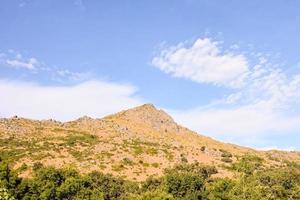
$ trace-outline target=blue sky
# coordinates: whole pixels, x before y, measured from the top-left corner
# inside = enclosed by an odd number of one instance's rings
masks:
[[[64,1],[52,0],[2,0],[0,6],[0,116],[7,117],[17,114],[21,116],[40,119],[51,118],[62,120],[71,120],[83,115],[101,117],[107,114],[148,102],[166,110],[180,123],[203,134],[225,141],[258,148],[300,149],[300,97],[300,25],[299,2],[290,0],[262,1],[222,1],[218,0],[156,1],[118,1],[68,0]]]

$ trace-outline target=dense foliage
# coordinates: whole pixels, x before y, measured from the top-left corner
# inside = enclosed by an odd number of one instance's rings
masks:
[[[185,200],[195,200],[199,199],[208,200],[234,200],[247,199],[251,200],[300,199],[300,166],[294,163],[285,163],[284,165],[276,167],[263,167],[263,159],[253,156],[243,156],[229,168],[235,172],[237,176],[230,179],[226,178],[212,178],[211,175],[217,173],[216,168],[208,166],[204,166],[197,163],[189,164],[185,162],[170,169],[166,169],[162,177],[150,177],[145,181],[141,183],[128,181],[111,175],[98,172],[93,172],[89,174],[83,175],[72,169],[55,169],[51,167],[44,167],[39,163],[34,165],[34,169],[33,176],[29,178],[19,178],[16,170],[12,170],[8,163],[4,160],[0,160],[0,199],[5,199],[9,200],[18,199],[55,199],[76,200],[81,199],[100,200],[121,199],[144,200],[170,200],[174,199]]]

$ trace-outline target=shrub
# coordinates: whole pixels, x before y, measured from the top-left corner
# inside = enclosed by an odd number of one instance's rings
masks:
[[[225,150],[221,149],[218,151],[222,152],[221,157],[226,158],[231,158],[232,156],[233,155],[229,152]]]
[[[130,194],[132,195],[128,198],[131,200],[174,200],[174,197],[170,194],[169,194],[164,191],[157,190],[155,191],[147,191],[139,195]]]
[[[0,188],[4,188],[10,190],[15,191],[16,188],[19,183],[20,185],[20,183],[22,179],[18,177],[16,171],[12,170],[9,165],[9,164],[4,161],[1,161],[0,164]]]
[[[184,163],[188,163],[188,161],[185,155],[183,154],[180,155],[181,159],[181,162]]]
[[[112,166],[112,170],[115,171],[121,171],[127,168],[122,164],[115,164],[113,165]]]
[[[155,163],[157,162],[153,163],[152,164],[151,163],[152,167],[157,168],[159,167],[159,163]]]
[[[204,152],[206,148],[207,147],[203,146],[199,149],[203,152]]]
[[[223,178],[214,179],[211,175],[217,172],[215,167],[202,165],[196,162],[191,164],[186,163],[182,163],[164,171],[163,177],[150,177],[142,182],[132,182],[111,175],[98,172],[94,172],[87,174],[81,174],[77,171],[69,169],[56,169],[52,167],[44,167],[38,162],[31,178],[18,178],[17,171],[13,170],[8,163],[4,161],[0,161],[0,199],[7,199],[11,200],[16,199],[54,199],[61,200],[65,199],[76,200],[82,199],[99,200],[115,200],[119,199],[124,200],[158,200],[162,199],[169,200],[175,199],[184,200],[234,200],[245,199],[249,200],[266,199],[300,199],[300,167],[296,164],[283,165],[276,168],[272,167],[266,168],[262,167],[262,159],[252,155],[246,155],[240,158],[236,163],[232,164],[232,168],[238,172],[234,179]]]
[[[212,174],[216,174],[217,172],[217,170],[214,166],[202,165],[197,162],[190,164],[185,163],[176,165],[171,169],[166,169],[165,171],[166,175],[168,173],[175,172],[182,173],[186,173],[191,172],[196,174],[200,176],[204,179],[205,179],[209,178]]]
[[[151,191],[159,189],[162,189],[164,183],[162,178],[156,178],[152,176],[151,176],[147,178],[146,181],[143,182],[141,186],[142,191],[146,192],[147,191]]]
[[[224,179],[216,179],[212,182],[208,183],[203,194],[204,198],[205,199],[224,200],[230,199],[230,192],[234,186],[235,182],[231,180],[226,178]]]
[[[134,163],[131,159],[127,158],[123,158],[122,163],[125,165],[133,165]]]
[[[18,171],[26,171],[24,170],[28,169],[28,167],[26,163],[23,163],[18,169]]]
[[[167,192],[172,194],[175,198],[182,198],[192,194],[196,197],[192,199],[200,199],[201,195],[202,188],[204,184],[204,182],[203,178],[198,175],[194,173],[174,173],[174,172],[166,175],[166,190]]]
[[[220,159],[222,160],[220,161],[227,163],[232,163],[232,159],[228,157],[224,157]]]
[[[254,173],[257,170],[262,169],[262,165],[263,159],[257,156],[253,155],[245,155],[240,158],[239,158],[237,162],[235,162],[232,166],[233,169],[239,172],[245,173],[246,175],[250,175]]]
[[[40,162],[35,162],[32,167],[33,170],[35,171],[41,169],[43,166],[44,165]]]
[[[109,174],[105,174],[98,172],[93,172],[88,175],[93,183],[94,187],[98,188],[98,190],[102,192],[105,200],[115,199],[115,200],[124,198],[126,195],[127,182],[124,180],[120,178],[113,177],[113,176]],[[137,188],[135,187],[134,187],[131,185],[132,188]]]
[[[10,195],[8,190],[4,188],[0,188],[0,199],[3,200],[15,200],[15,198],[14,197]]]

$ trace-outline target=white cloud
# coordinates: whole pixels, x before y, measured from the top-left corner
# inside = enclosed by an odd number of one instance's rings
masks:
[[[36,69],[39,63],[36,58],[31,58],[26,61],[25,60],[21,60],[18,58],[14,59],[7,59],[6,62],[7,65],[15,68],[24,68],[29,70],[33,70]]]
[[[41,77],[45,77],[48,79],[50,79],[55,82],[65,83],[67,82],[69,83],[80,82],[88,80],[92,78],[92,74],[89,72],[75,72],[65,68],[54,66],[49,66],[43,62],[38,60],[38,59],[33,57],[29,57],[29,58],[21,54],[20,52],[11,49],[4,53],[0,53],[0,67],[2,66],[7,67],[18,70],[19,69],[24,69],[28,70],[29,74],[38,74],[40,78]],[[23,74],[24,74],[24,71],[19,71]],[[15,74],[18,74],[18,71],[16,71]]]
[[[52,73],[53,74],[52,79],[58,82],[65,82],[67,78],[67,80],[78,82],[76,81],[84,81],[88,80],[91,76],[92,75],[88,72],[73,72],[67,69],[63,69],[62,68],[58,69],[49,69]]]
[[[267,106],[256,104],[252,105],[238,106],[234,108],[220,108],[216,107],[212,108],[195,108],[188,111],[173,111],[172,114],[176,120],[186,126],[205,134],[208,134],[218,138],[226,136],[228,139],[245,137],[246,140],[252,137],[257,137],[280,132],[283,134],[290,131],[296,130],[300,130],[300,116],[286,116],[284,113],[271,110]]]
[[[3,80],[0,80],[0,116],[5,117],[9,117],[15,115],[37,119],[45,119],[52,118],[65,121],[77,118],[86,115],[93,117],[100,117],[128,108],[142,104],[142,100],[136,96],[136,88],[132,85],[100,81],[89,81],[72,86],[44,86],[33,83],[23,82],[15,82]]]
[[[217,44],[209,39],[198,39],[192,46],[187,48],[183,44],[164,50],[159,57],[153,58],[153,64],[173,76],[187,78],[200,83],[208,83],[216,85],[222,85],[231,87],[235,84],[239,83],[237,87],[233,90],[228,90],[229,92],[225,97],[217,100],[213,100],[211,104],[200,106],[187,110],[176,110],[170,111],[175,119],[180,123],[197,131],[220,139],[241,144],[241,143],[253,146],[263,138],[269,137],[275,134],[283,134],[296,133],[300,131],[300,74],[287,74],[277,65],[272,64],[262,53],[256,55],[258,59],[257,63],[252,61],[250,66],[250,57],[240,54],[222,53]]]
[[[9,67],[17,69],[21,69],[19,68],[30,70],[37,70],[40,65],[40,63],[37,59],[33,57],[29,58],[23,58],[23,56],[19,53],[13,50],[8,50],[9,54],[3,53],[0,54],[0,64]]]
[[[220,85],[228,87],[241,87],[249,69],[246,57],[242,54],[238,54],[228,51],[222,51],[218,42],[215,42],[208,38],[199,39],[194,42],[192,46],[188,46],[182,43],[176,46],[172,46],[161,51],[159,55],[153,58],[152,63],[153,65],[166,73],[170,74],[175,77],[180,77],[192,80],[193,81],[201,83],[211,83],[216,85]]]
[[[255,68],[249,74],[249,78],[245,83],[244,87],[237,90],[236,92],[228,94],[225,98],[221,99],[210,105],[200,106],[189,110],[179,111],[172,111],[174,118],[181,123],[201,133],[207,134],[215,137],[225,139],[231,142],[240,143],[244,142],[253,146],[258,141],[262,138],[276,134],[280,134],[284,135],[293,132],[300,132],[300,75],[289,76],[278,69],[275,69],[262,65],[260,69]],[[262,74],[256,71],[263,69]]]
[[[277,146],[277,149],[286,150],[286,146],[294,146],[299,150],[299,146],[296,141],[294,142],[280,142],[280,138],[291,137],[295,134],[299,133],[300,129],[300,115],[291,115],[287,114],[283,111],[269,110],[268,108],[261,105],[247,105],[243,106],[237,105],[234,107],[227,107],[223,108],[219,107],[206,108],[200,107],[182,111],[184,110],[170,111],[171,114],[177,122],[196,131],[201,134],[213,137],[219,140],[236,144],[252,147],[254,148],[268,146]],[[276,140],[271,138],[276,137]]]

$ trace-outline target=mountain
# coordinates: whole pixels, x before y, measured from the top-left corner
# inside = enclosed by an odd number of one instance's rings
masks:
[[[58,168],[69,167],[78,169],[81,173],[87,173],[96,170],[115,175],[131,180],[144,180],[150,175],[158,176],[162,174],[163,170],[182,162],[197,162],[217,166],[218,172],[217,177],[233,177],[232,172],[226,168],[244,154],[252,154],[261,157],[265,160],[264,164],[268,166],[278,166],[283,164],[287,161],[293,161],[300,164],[300,152],[270,151],[258,151],[253,149],[220,142],[192,131],[179,125],[165,112],[156,108],[151,104],[146,104],[141,106],[127,110],[99,119],[94,119],[86,116],[73,121],[63,123],[55,120],[33,120],[17,117],[0,119],[0,157],[12,161],[15,169],[19,169],[23,178],[31,175],[33,166],[38,163],[48,166],[53,166]]]

